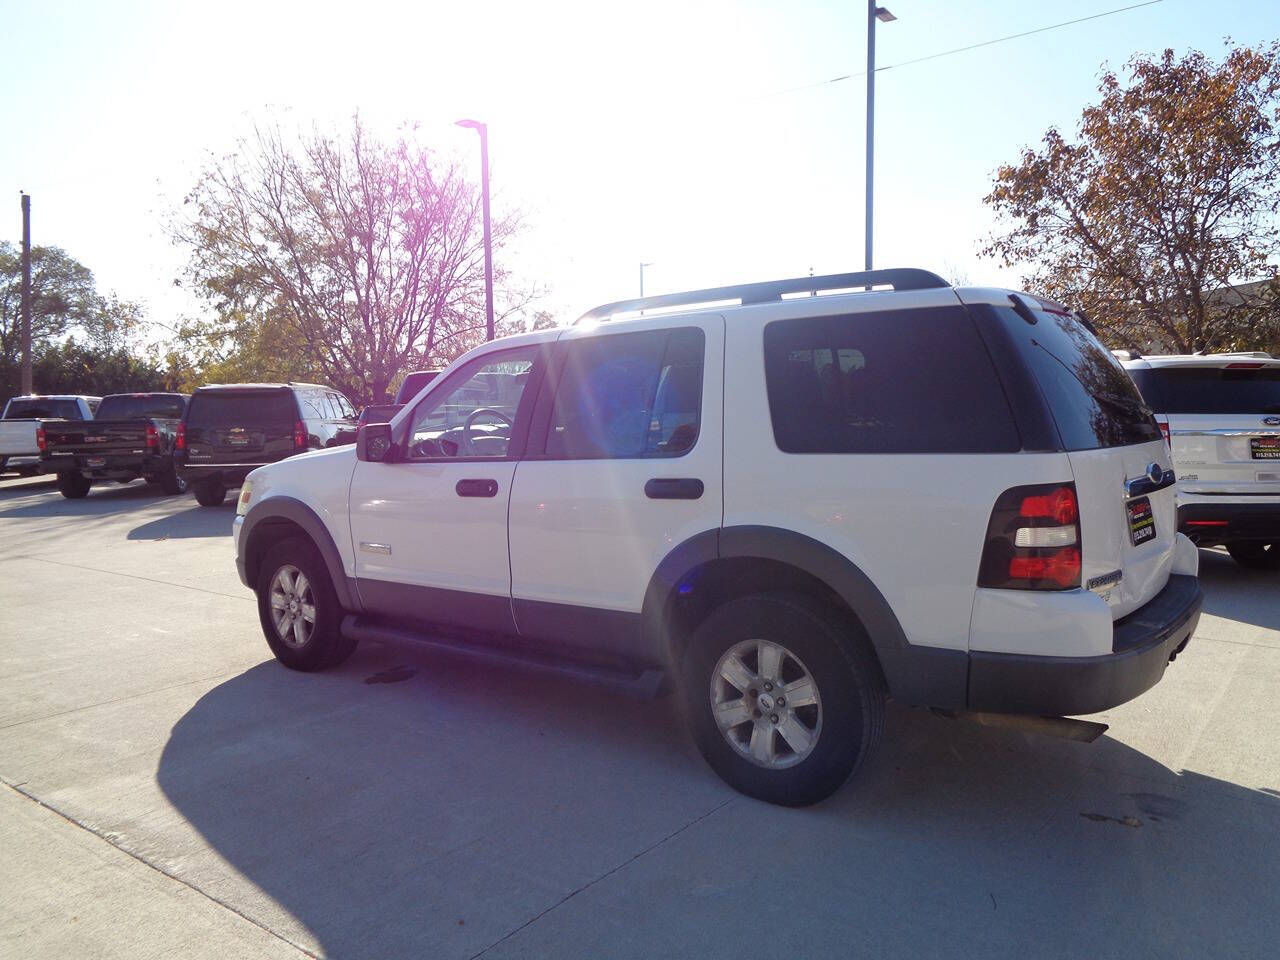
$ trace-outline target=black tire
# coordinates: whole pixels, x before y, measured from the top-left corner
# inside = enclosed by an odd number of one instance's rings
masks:
[[[356,640],[342,636],[340,628],[344,612],[337,598],[324,562],[312,542],[299,538],[290,538],[273,545],[267,552],[260,566],[257,585],[258,610],[264,635],[275,657],[290,669],[308,672],[336,666],[345,661],[356,648]],[[286,567],[293,567],[305,577],[310,589],[309,594],[315,609],[315,618],[309,634],[301,644],[287,642],[277,628],[272,608],[272,593],[277,574]]]
[[[804,595],[781,592],[749,596],[731,601],[713,611],[693,632],[683,657],[680,674],[681,695],[692,737],[707,762],[728,784],[746,795],[783,806],[805,806],[825,799],[846,783],[881,737],[884,725],[886,692],[883,677],[869,643],[858,626]],[[716,722],[712,706],[712,680],[722,656],[738,644],[764,640],[784,646],[790,656],[783,660],[793,671],[800,666],[809,673],[820,698],[820,725],[816,713],[810,713],[817,740],[802,759],[782,758],[791,766],[765,767],[731,744]],[[778,727],[779,753],[788,749]],[[737,733],[758,723],[746,720]],[[799,718],[803,707],[793,712]]]
[[[92,481],[79,472],[58,472],[57,477],[57,486],[63,497],[69,499],[77,499],[84,498],[88,493],[92,485]]]
[[[185,480],[178,476],[174,470],[170,469],[158,475],[155,479],[163,493],[167,495],[177,495],[184,494],[187,490],[187,484]]]
[[[226,488],[220,481],[204,481],[190,484],[192,489],[199,504],[208,507],[215,507],[220,506],[225,502]]]
[[[1280,570],[1280,541],[1239,541],[1225,544],[1227,551],[1236,563],[1245,568],[1271,571]]]

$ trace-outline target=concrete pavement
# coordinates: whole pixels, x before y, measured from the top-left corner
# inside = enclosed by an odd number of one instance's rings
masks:
[[[828,802],[802,811],[775,808],[735,795],[708,770],[682,731],[672,700],[645,702],[558,678],[495,669],[414,648],[366,645],[343,668],[317,676],[289,673],[270,659],[249,593],[237,582],[228,537],[233,508],[201,509],[189,498],[160,498],[140,484],[95,489],[85,501],[63,501],[48,481],[2,481],[0,493],[0,780],[0,955],[133,957],[150,955],[399,957],[1084,956],[1268,956],[1280,938],[1280,577],[1240,571],[1221,553],[1202,552],[1208,606],[1196,638],[1155,690],[1103,717],[1112,730],[1094,745],[1062,742],[892,708],[885,741],[858,777]]]

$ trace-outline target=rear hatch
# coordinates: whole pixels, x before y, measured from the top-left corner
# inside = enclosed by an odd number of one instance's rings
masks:
[[[1158,358],[1148,358],[1148,366],[1129,371],[1158,417],[1167,420],[1173,456],[1178,468],[1180,490],[1183,494],[1237,498],[1242,502],[1256,502],[1271,497],[1280,498],[1280,359],[1208,357],[1196,360],[1161,363]]]
[[[1152,412],[1121,365],[1079,321],[1058,306],[1024,296],[1024,312],[998,310],[1038,384],[1054,420],[1073,473],[1079,507],[1082,585],[1104,598],[1117,620],[1151,600],[1166,585],[1172,565],[1176,531],[1176,493],[1171,458]]]
[[[300,419],[296,401],[290,388],[205,389],[196,392],[191,399],[185,423],[185,436],[188,464],[260,464],[274,462],[295,453],[295,427]]]

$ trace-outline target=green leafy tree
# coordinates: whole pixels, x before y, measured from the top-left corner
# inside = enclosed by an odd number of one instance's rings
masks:
[[[214,307],[217,321],[188,327],[188,347],[203,338],[215,358],[210,371],[226,372],[261,370],[325,380],[362,404],[385,400],[390,386],[405,370],[445,362],[484,339],[485,320],[482,227],[478,191],[458,167],[421,146],[409,130],[391,143],[375,139],[356,116],[342,136],[314,130],[308,135],[287,138],[277,128],[259,129],[234,154],[208,164],[172,227],[175,240],[190,250],[187,280]],[[527,298],[513,289],[501,254],[520,227],[515,216],[497,216],[492,224],[500,321],[507,321]]]
[[[987,201],[1000,223],[984,251],[1009,266],[1030,266],[1027,287],[1083,309],[1113,346],[1137,346],[1153,340],[1177,351],[1251,348],[1280,340],[1279,285],[1274,259],[1280,245],[1276,214],[1280,207],[1280,63],[1274,43],[1262,49],[1232,48],[1219,64],[1194,50],[1179,60],[1170,49],[1157,58],[1137,56],[1127,64],[1127,82],[1110,69],[1101,77],[1099,103],[1084,110],[1076,140],[1050,127],[1038,147],[1024,150],[1017,163],[999,167]]]

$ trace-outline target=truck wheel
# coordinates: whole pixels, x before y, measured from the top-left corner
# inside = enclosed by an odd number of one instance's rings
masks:
[[[1272,570],[1280,570],[1280,541],[1239,541],[1226,544],[1226,549],[1235,562],[1241,566],[1249,569]]]
[[[226,487],[219,481],[206,481],[191,484],[196,498],[200,505],[208,507],[214,507],[222,505],[225,499]]]
[[[177,475],[171,467],[170,469],[159,474],[156,480],[162,492],[167,495],[175,495],[184,494],[188,488],[185,480]]]
[[[837,790],[861,764],[883,732],[886,690],[868,641],[822,605],[800,594],[771,593],[735,599],[714,610],[694,631],[684,655],[681,671],[682,697],[692,736],[708,764],[730,785],[748,796],[787,806],[803,806],[823,800]]]
[[[92,485],[92,481],[78,472],[58,472],[57,477],[57,486],[63,497],[69,499],[77,499],[84,498],[88,493]]]
[[[355,649],[356,640],[342,636],[340,628],[343,614],[322,558],[310,542],[299,538],[290,538],[277,543],[269,549],[260,566],[257,589],[259,614],[263,631],[274,656],[288,668],[303,671],[314,671],[338,665],[347,659]]]

